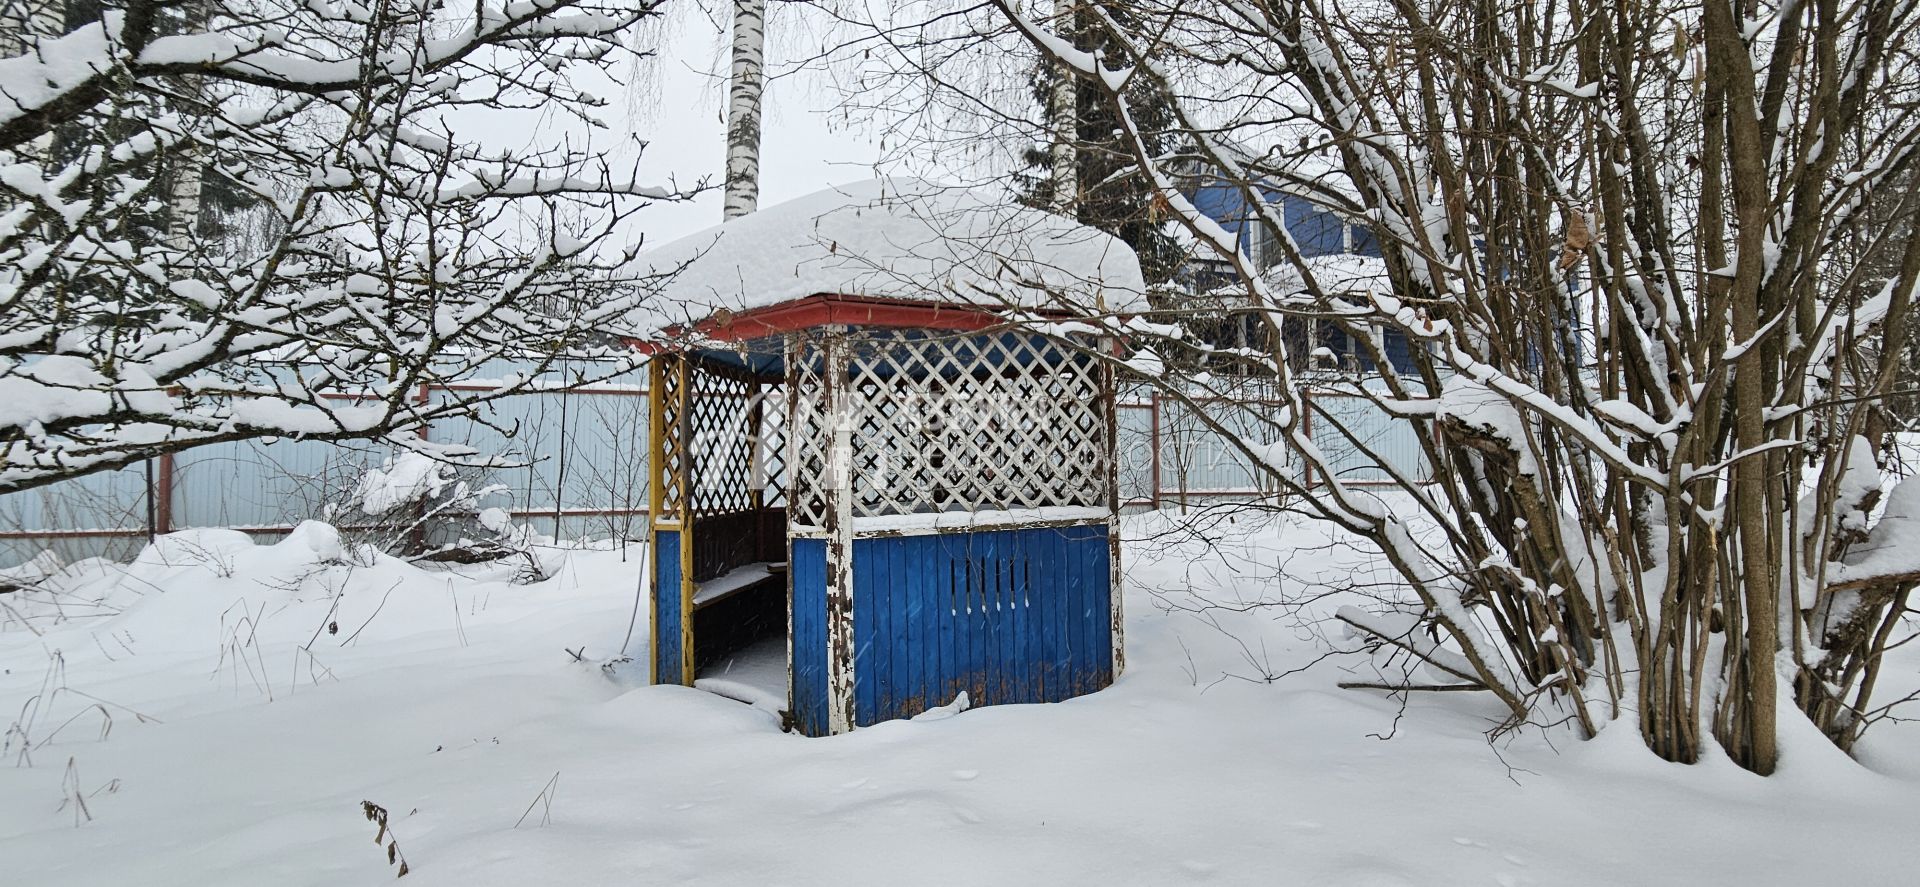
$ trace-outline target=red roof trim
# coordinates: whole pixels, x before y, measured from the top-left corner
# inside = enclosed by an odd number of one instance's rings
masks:
[[[828,294],[819,294],[739,313],[719,312],[693,325],[692,331],[709,340],[727,342],[745,341],[787,332],[833,324],[870,327],[938,329],[968,331],[984,329],[1004,323],[1004,319],[987,308]],[[629,341],[636,347],[649,352],[669,347],[665,341]],[[678,339],[689,331],[683,325],[663,330],[660,340]],[[1038,312],[1050,316],[1057,312]]]

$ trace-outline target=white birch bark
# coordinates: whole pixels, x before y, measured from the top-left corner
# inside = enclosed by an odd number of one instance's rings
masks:
[[[764,0],[735,0],[734,38],[729,98],[724,208],[724,219],[732,219],[753,212],[757,207],[762,106],[764,45]]]
[[[197,228],[200,215],[203,178],[199,153],[191,144],[181,146],[175,155],[175,164],[168,218],[167,245],[177,250],[187,251],[194,249],[194,233]]]
[[[1076,145],[1077,137],[1077,117],[1076,84],[1072,69],[1064,64],[1051,64],[1054,71],[1050,94],[1049,119],[1054,131],[1050,155],[1052,194],[1051,209],[1060,214],[1071,214],[1075,208],[1078,187]],[[1055,0],[1054,9],[1060,34],[1071,35],[1075,0]]]
[[[166,245],[183,253],[195,249],[194,237],[200,218],[203,183],[202,154],[192,142],[183,137],[172,158],[173,172],[169,206]],[[207,4],[191,0],[182,8],[186,28],[196,31],[204,28],[209,17]],[[181,77],[181,93],[197,100],[203,87],[202,77],[190,74]],[[176,110],[182,120],[198,112],[198,108],[182,107]]]

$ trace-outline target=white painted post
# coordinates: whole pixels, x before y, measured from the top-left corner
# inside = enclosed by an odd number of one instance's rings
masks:
[[[1096,362],[1091,371],[1098,374],[1104,405],[1103,439],[1101,449],[1104,460],[1103,472],[1109,516],[1107,523],[1110,566],[1109,586],[1110,602],[1110,623],[1112,675],[1117,680],[1125,668],[1123,578],[1121,566],[1120,513],[1121,503],[1118,480],[1118,419],[1117,374],[1107,362]],[[1103,356],[1115,356],[1119,343],[1110,337],[1102,336],[1095,345]],[[1101,315],[1107,313],[1103,292],[1098,303]]]
[[[799,711],[798,697],[795,691],[794,602],[795,575],[793,549],[794,500],[800,493],[801,485],[795,476],[801,463],[799,435],[794,430],[799,428],[800,384],[803,375],[799,368],[805,347],[797,334],[790,332],[783,337],[783,362],[785,369],[784,397],[782,401],[785,453],[787,472],[785,499],[788,503],[782,532],[786,534],[785,548],[788,560],[786,629],[787,701],[786,711],[791,715]]]

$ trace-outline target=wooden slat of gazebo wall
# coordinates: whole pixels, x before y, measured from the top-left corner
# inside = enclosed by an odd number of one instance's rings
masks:
[[[1059,701],[1102,688],[1112,682],[1111,577],[1106,525],[1095,525],[858,539],[854,543],[855,720],[858,727],[915,714],[967,692],[973,705]]]
[[[817,538],[795,538],[790,541],[789,585],[790,593],[790,711],[797,731],[808,736],[828,735],[828,636],[826,622],[826,540]]]
[[[680,553],[681,534],[677,531],[656,529],[653,534],[653,562],[655,566],[655,593],[651,596],[653,627],[652,671],[654,683],[691,683],[691,679],[683,680],[690,652],[683,647],[682,560]]]

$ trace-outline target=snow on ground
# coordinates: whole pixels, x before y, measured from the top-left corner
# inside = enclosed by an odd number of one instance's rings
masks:
[[[13,725],[0,775],[0,861],[10,885],[369,885],[394,876],[359,803],[383,804],[417,885],[854,884],[1174,885],[1735,884],[1911,884],[1920,731],[1896,727],[1871,741],[1868,770],[1793,735],[1779,777],[1761,780],[1718,760],[1689,768],[1652,759],[1625,728],[1588,743],[1534,732],[1491,746],[1483,735],[1496,713],[1486,701],[1455,692],[1411,701],[1333,687],[1335,680],[1371,677],[1361,657],[1339,656],[1269,683],[1263,677],[1312,664],[1339,633],[1267,607],[1196,608],[1196,595],[1230,606],[1372,583],[1379,568],[1307,526],[1257,521],[1205,525],[1215,547],[1163,539],[1176,522],[1152,515],[1129,524],[1128,671],[1112,689],[1063,704],[983,708],[817,740],[785,735],[766,711],[694,689],[637,686],[634,667],[604,669],[629,631],[641,550],[573,551],[538,585],[509,585],[515,566],[432,573],[389,560],[348,567],[330,529],[309,524],[281,544],[257,547],[236,532],[200,531],[166,537],[128,569],[78,564],[57,600],[8,594],[0,626],[0,725]],[[642,659],[648,631],[642,621],[627,652]]]

